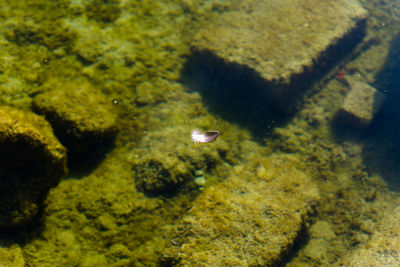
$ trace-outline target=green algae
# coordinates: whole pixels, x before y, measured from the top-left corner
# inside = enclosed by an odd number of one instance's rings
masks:
[[[86,6],[86,14],[89,19],[93,19],[100,23],[104,24],[113,22],[119,17],[121,12],[120,5],[120,1],[118,0],[91,0]]]
[[[287,253],[304,225],[309,223],[309,215],[318,202],[319,194],[315,184],[311,179],[296,169],[293,165],[290,157],[280,155],[264,157],[262,152],[255,150],[246,163],[235,166],[225,180],[217,185],[207,187],[195,201],[191,209],[182,220],[173,243],[168,249],[166,255],[170,255],[177,262],[177,266],[190,266],[198,264],[202,266],[273,266],[280,262],[283,255]]]
[[[337,81],[322,82],[313,89],[314,96],[292,122],[280,129],[262,145],[250,141],[250,136],[245,130],[209,114],[197,93],[186,93],[187,89],[178,82],[185,60],[183,56],[189,53],[188,40],[193,32],[211,17],[235,8],[235,3],[190,0],[182,1],[136,1],[132,3],[112,1],[111,5],[102,7],[103,1],[87,1],[86,5],[64,1],[28,1],[12,3],[7,10],[0,9],[1,15],[9,21],[1,29],[0,67],[0,103],[28,110],[34,95],[45,90],[45,83],[55,78],[62,82],[83,78],[89,80],[107,96],[107,101],[114,102],[120,130],[116,140],[116,147],[92,173],[80,179],[66,179],[50,193],[44,213],[42,231],[33,232],[29,238],[19,237],[26,263],[30,266],[156,266],[178,224],[201,192],[192,182],[196,169],[204,170],[207,187],[221,183],[228,175],[234,165],[245,168],[243,159],[258,150],[262,155],[286,153],[292,159],[290,164],[309,175],[319,187],[321,202],[317,208],[318,214],[315,220],[323,220],[331,236],[336,235],[335,240],[315,234],[315,229],[310,228],[310,236],[315,240],[298,253],[291,264],[295,266],[305,263],[312,265],[333,263],[351,247],[363,242],[373,229],[383,210],[393,205],[381,178],[371,174],[363,165],[360,144],[340,143],[330,135],[329,121],[346,89]],[[173,198],[150,198],[137,190],[132,164],[138,161],[137,155],[155,155],[160,144],[165,144],[164,150],[180,147],[192,128],[218,128],[223,134],[217,142],[199,149],[206,161],[197,156],[198,148],[184,144],[181,154],[194,162],[185,166],[190,176]],[[376,61],[360,57],[350,63],[373,80],[373,72],[359,67]],[[268,168],[257,168],[259,175],[267,177]],[[323,254],[315,254],[316,244],[324,247]],[[183,133],[177,140],[168,137],[175,133]],[[213,169],[206,168],[208,159],[212,159]],[[160,160],[168,160],[168,154],[161,154]],[[212,245],[206,244],[199,248],[211,249]],[[94,14],[102,9],[108,9],[102,14]],[[227,227],[223,231],[233,231]]]
[[[22,254],[22,250],[17,246],[15,245],[16,246],[12,246],[9,248],[5,248],[1,247],[0,250],[0,259],[1,257],[0,263],[5,266],[25,267],[25,262]]]

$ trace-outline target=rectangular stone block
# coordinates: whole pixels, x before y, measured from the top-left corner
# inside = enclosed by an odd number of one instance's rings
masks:
[[[341,57],[348,53],[364,36],[367,12],[356,0],[326,0],[322,1],[314,0],[262,0],[243,3],[242,7],[235,11],[226,12],[197,33],[192,42],[192,54],[189,63],[194,65],[196,70],[201,69],[220,77],[225,81],[232,80],[239,84],[251,94],[260,95],[270,104],[279,110],[288,111],[295,105],[297,100],[312,83],[320,78],[325,71]],[[229,89],[227,94],[229,98]]]
[[[346,95],[345,99],[340,109],[335,116],[335,120],[346,125],[356,129],[365,129],[370,123],[374,117],[374,116],[379,110],[384,100],[384,94],[378,91],[373,87],[363,82],[359,81],[352,80],[348,80],[349,84],[351,88],[350,92]]]

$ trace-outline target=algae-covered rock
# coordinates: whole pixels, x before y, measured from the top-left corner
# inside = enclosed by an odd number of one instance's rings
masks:
[[[0,266],[5,267],[24,267],[25,263],[21,248],[18,246],[13,246],[9,248],[0,247]]]
[[[400,266],[400,208],[399,206],[385,215],[378,224],[378,228],[376,232],[372,234],[368,242],[348,254],[339,262],[338,266],[360,267],[365,266]]]
[[[293,166],[287,158],[270,157],[255,160],[248,164],[235,167],[229,177],[220,184],[206,188],[195,201],[193,206],[181,222],[176,237],[172,239],[171,245],[165,254],[166,261],[175,263],[179,266],[270,266],[278,263],[291,247],[307,221],[308,214],[316,204],[319,198],[319,194],[317,188],[307,176]]]
[[[69,162],[76,162],[89,156],[89,159],[98,156],[112,145],[115,136],[117,132],[116,121],[116,117],[112,110],[112,106],[105,96],[90,84],[84,81],[77,81],[65,84],[56,81],[46,85],[52,89],[34,97],[33,104],[33,109],[38,113],[46,116],[46,118],[52,125],[56,135],[64,146],[68,148]]]
[[[308,232],[309,233],[309,237],[308,241],[298,254],[303,256],[308,260],[314,263],[319,266],[329,266],[330,262],[328,261],[330,260],[329,256],[332,252],[332,242],[337,239],[337,237],[331,226],[328,222],[324,221],[318,221],[311,226]]]
[[[197,71],[200,67],[199,75],[204,75],[205,70],[221,76],[222,80],[235,81],[231,83],[243,84],[244,89],[251,90],[252,94],[265,98],[265,102],[272,97],[270,104],[281,110],[289,110],[304,89],[308,87],[311,81],[319,77],[327,67],[349,51],[363,37],[365,28],[366,11],[357,1],[335,0],[320,1],[316,0],[287,0],[281,1],[267,0],[244,2],[243,6],[237,10],[226,12],[201,30],[194,38],[192,44],[192,58]]]
[[[0,227],[5,228],[19,226],[30,222],[39,209],[50,188],[56,186],[59,182],[62,176],[66,174],[66,150],[58,141],[53,134],[51,127],[43,118],[32,113],[29,113],[8,107],[0,107],[0,172],[1,176],[0,183]]]
[[[39,22],[34,20],[29,16],[26,16],[20,20],[7,24],[4,31],[4,35],[6,39],[19,45],[30,45],[31,43],[42,45],[52,50],[60,47],[64,47],[70,49],[73,45],[76,39],[76,35],[75,32],[71,31],[67,25],[61,21],[53,18],[48,20],[43,19]]]
[[[86,6],[86,13],[88,17],[88,18],[93,19],[101,23],[107,23],[114,22],[119,16],[121,12],[120,4],[120,0],[91,0]]]
[[[228,148],[225,142],[220,140],[205,146],[196,146],[192,141],[190,137],[190,129],[180,126],[177,126],[157,131],[152,132],[143,138],[138,149],[134,151],[134,158],[132,158],[132,169],[134,172],[137,189],[151,195],[169,195],[174,193],[180,189],[183,184],[190,182],[194,182],[195,173],[200,171],[209,172],[222,160],[220,154],[225,153]]]
[[[348,127],[356,129],[361,130],[365,129],[371,122],[376,114],[379,110],[384,100],[384,94],[377,90],[373,87],[364,82],[351,79],[348,79],[351,89],[347,95],[341,107],[338,111],[335,116],[335,120],[339,122]]]
[[[150,194],[158,195],[159,194],[166,194],[177,191],[184,182],[193,179],[193,174],[194,168],[189,165],[188,166],[176,157],[169,157],[160,152],[160,155],[154,155],[150,158],[142,158],[139,163],[133,166],[133,171],[135,172],[136,188],[140,191]]]

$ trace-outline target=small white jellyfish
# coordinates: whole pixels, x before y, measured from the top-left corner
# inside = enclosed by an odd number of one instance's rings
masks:
[[[199,143],[208,143],[216,140],[220,134],[221,133],[217,130],[208,131],[204,132],[197,130],[193,130],[191,133],[191,137],[194,143],[198,144]]]

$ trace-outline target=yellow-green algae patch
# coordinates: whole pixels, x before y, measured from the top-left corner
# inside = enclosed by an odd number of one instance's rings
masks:
[[[387,212],[377,226],[377,231],[371,235],[370,239],[367,242],[348,254],[338,263],[342,266],[356,267],[357,266],[395,266],[399,264],[400,256],[400,208],[398,207],[393,210]]]
[[[295,168],[289,157],[280,156],[264,157],[254,156],[250,160],[234,167],[228,176],[223,182],[205,189],[194,202],[192,208],[184,217],[178,227],[178,233],[173,239],[169,250],[164,257],[178,266],[273,266],[282,260],[282,256],[287,253],[309,219],[308,216],[313,210],[319,199],[319,193],[317,187],[312,180],[303,173]]]
[[[228,160],[228,156],[229,145],[224,139],[207,146],[196,146],[189,137],[191,128],[179,125],[171,127],[166,127],[159,131],[153,131],[143,137],[138,147],[131,155],[132,166],[135,176],[136,188],[148,194],[168,194],[178,190],[186,183],[193,184],[196,172],[211,173],[217,168],[221,168],[221,164]],[[175,142],[170,141],[172,135]]]
[[[137,190],[136,176],[131,167],[145,161],[152,155],[154,159],[158,158],[167,167],[170,160],[181,163],[190,175],[197,169],[207,170],[204,175],[208,184],[214,184],[223,179],[232,164],[249,149],[249,136],[237,128],[212,117],[203,109],[199,110],[201,105],[191,103],[200,101],[198,96],[182,94],[180,98],[152,109],[159,117],[150,117],[152,122],[157,122],[158,130],[150,128],[137,145],[134,138],[127,144],[125,136],[116,143],[124,142],[125,146],[121,145],[107,155],[106,159],[94,172],[80,180],[74,179],[65,180],[50,194],[45,212],[43,232],[38,238],[24,247],[27,260],[33,265],[37,265],[41,262],[47,262],[52,265],[73,265],[82,262],[89,262],[91,257],[104,257],[109,265],[122,266],[131,265],[156,266],[172,231],[175,229],[180,217],[186,212],[199,191],[193,183],[193,176],[177,188],[177,192],[171,198],[149,197]],[[190,141],[190,128],[183,123],[189,120],[200,127],[208,125],[217,125],[226,135],[226,139],[217,140],[210,146],[197,147]],[[243,141],[239,147],[228,149],[227,141],[238,139],[238,134]],[[177,138],[170,138],[171,134],[175,134]],[[174,109],[167,108],[172,104]],[[173,120],[177,124],[170,125]],[[208,167],[209,162],[213,163]]]
[[[79,1],[36,1],[12,2],[0,12],[7,22],[1,28],[0,74],[1,103],[29,109],[32,95],[41,90],[47,80],[55,77],[62,82],[84,77],[106,94],[109,101],[115,100],[120,132],[116,139],[116,147],[95,171],[81,179],[67,179],[51,191],[43,219],[43,227],[21,243],[26,263],[31,266],[157,266],[159,258],[181,218],[186,214],[198,192],[196,188],[184,187],[172,198],[150,198],[136,190],[135,177],[131,169],[135,153],[143,154],[147,146],[151,154],[156,153],[156,147],[151,146],[151,138],[160,136],[159,142],[167,142],[166,147],[174,147],[174,139],[165,138],[163,131],[172,133],[188,131],[193,127],[222,129],[222,137],[202,152],[214,147],[224,152],[217,156],[217,166],[210,174],[206,173],[206,187],[221,182],[231,173],[251,173],[243,160],[255,149],[265,159],[270,152],[289,154],[298,169],[318,184],[321,197],[316,220],[322,219],[337,238],[330,242],[321,262],[332,265],[350,248],[365,241],[362,229],[374,229],[374,227],[357,227],[369,219],[378,220],[382,210],[391,207],[390,198],[381,179],[369,173],[362,164],[362,146],[348,142],[342,145],[330,139],[329,119],[342,98],[347,89],[336,81],[319,84],[312,93],[321,92],[311,99],[307,107],[286,127],[281,129],[263,146],[249,142],[250,137],[245,131],[208,113],[198,95],[185,93],[186,88],[177,83],[188,48],[186,42],[197,25],[188,19],[202,21],[217,13],[234,9],[234,4],[221,1],[206,1],[187,0],[164,3],[166,1],[121,1],[120,14],[111,24],[87,17],[85,11],[88,6]],[[15,27],[6,28],[7,23],[24,25],[28,32],[33,29],[35,38],[16,42],[12,35]],[[313,250],[315,246],[294,258],[293,264],[321,264]],[[64,27],[41,28],[55,21]],[[375,63],[364,58],[363,65],[368,66]],[[374,76],[369,69],[361,69],[362,73]],[[310,234],[317,239],[322,239],[314,231]],[[59,42],[65,34],[67,43]],[[142,138],[149,140],[140,146]],[[231,170],[233,165],[239,165],[238,169]],[[34,22],[44,26],[32,25],[32,17]],[[4,38],[6,32],[10,39]]]
[[[25,262],[22,254],[22,250],[17,246],[13,246],[9,248],[0,247],[0,265],[5,266],[19,267],[23,267],[25,266]]]
[[[289,83],[293,75],[307,71],[322,58],[322,54],[352,30],[361,20],[365,20],[368,12],[356,1],[337,0],[320,2],[315,0],[289,1],[265,1],[253,1],[242,3],[239,10],[224,13],[217,20],[213,21],[198,33],[193,40],[193,45],[196,50],[209,50],[228,63],[234,63],[248,66],[253,69],[263,78],[269,81]]]
[[[42,86],[48,90],[34,97],[33,107],[37,112],[46,116],[49,121],[58,124],[70,125],[79,139],[79,134],[91,132],[93,133],[98,132],[102,134],[115,134],[116,129],[116,117],[113,111],[112,104],[98,89],[94,88],[91,84],[84,80],[79,80],[65,84],[54,80]]]

